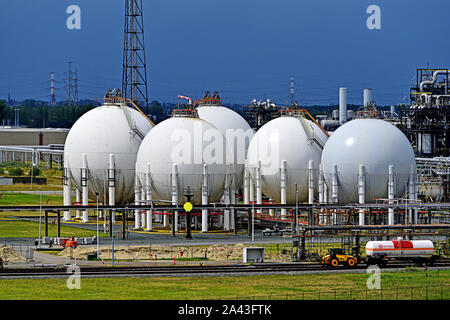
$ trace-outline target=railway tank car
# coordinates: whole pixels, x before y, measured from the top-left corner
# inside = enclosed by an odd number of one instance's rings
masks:
[[[435,255],[434,246],[433,242],[429,240],[404,240],[401,238],[397,238],[397,240],[387,241],[371,241],[367,242],[365,249],[367,257],[367,264],[380,264],[384,265],[388,260],[405,260],[420,263],[432,264],[437,260],[439,256]]]

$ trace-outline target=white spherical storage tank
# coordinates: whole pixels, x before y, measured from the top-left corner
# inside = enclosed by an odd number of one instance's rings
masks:
[[[189,187],[193,195],[190,201],[199,205],[202,201],[202,188],[204,165],[207,166],[208,182],[207,180],[209,202],[216,202],[223,196],[225,176],[227,171],[225,138],[220,131],[207,121],[194,117],[172,117],[156,125],[144,139],[139,149],[136,164],[136,172],[142,186],[146,184],[145,175],[150,172],[152,192],[152,199],[157,202],[158,200],[173,201],[173,175],[175,171],[178,204],[186,203],[185,190]]]
[[[207,121],[217,128],[224,136],[226,140],[226,143],[230,152],[227,155],[227,162],[234,164],[235,178],[236,176],[235,185],[239,189],[243,183],[243,175],[247,150],[254,133],[247,121],[239,114],[233,110],[223,106],[217,105],[204,105],[198,107],[197,110],[199,118]]]
[[[298,197],[298,201],[302,202],[308,200],[308,182],[310,161],[312,161],[312,170],[316,176],[321,158],[321,148],[325,143],[328,137],[317,124],[303,117],[283,116],[272,120],[262,126],[256,133],[250,143],[248,151],[248,165],[250,170],[253,170],[253,177],[255,174],[255,170],[260,164],[260,170],[262,189],[262,193],[277,202],[295,203],[296,197],[296,190],[295,186],[297,183]],[[286,199],[282,199],[282,178],[283,175],[285,178]],[[282,174],[283,166],[285,165],[285,174]]]
[[[337,129],[329,138],[323,150],[321,160],[324,177],[328,185],[333,184],[333,176],[337,176],[338,189],[337,193],[338,203],[367,203],[374,202],[376,198],[388,198],[388,193],[389,172],[393,178],[393,192],[396,196],[403,196],[412,171],[415,175],[416,169],[415,156],[411,145],[405,135],[397,128],[389,122],[379,119],[357,119],[348,122]],[[362,202],[359,197],[362,193],[364,198]],[[363,186],[362,190],[358,190],[358,186]],[[359,177],[363,177],[363,185]]]
[[[79,118],[72,127],[66,139],[64,153],[64,166],[70,170],[72,181],[80,191],[82,187],[81,171],[83,167],[84,155],[86,155],[88,174],[88,188],[90,197],[95,200],[95,193],[99,193],[99,202],[108,203],[108,173],[110,161],[110,154],[114,154],[115,170],[115,203],[122,203],[131,202],[134,198],[134,187],[135,165],[138,150],[143,138],[153,127],[152,123],[142,114],[136,110],[123,105],[111,103],[106,104],[89,111]]]

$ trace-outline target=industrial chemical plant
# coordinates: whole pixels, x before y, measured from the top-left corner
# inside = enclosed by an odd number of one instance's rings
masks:
[[[14,190],[17,177],[0,177],[6,195],[20,191],[21,195],[39,196],[39,202],[13,202],[0,206],[0,213],[15,212],[12,218],[31,225],[33,237],[14,236],[17,242],[33,242],[32,252],[59,251],[53,257],[44,258],[59,263],[31,265],[33,255],[28,252],[23,271],[4,268],[0,254],[0,278],[23,276],[62,276],[67,268],[83,266],[83,275],[95,277],[100,276],[220,274],[244,274],[280,272],[315,272],[370,268],[374,265],[383,268],[436,267],[446,271],[449,267],[450,227],[450,94],[448,68],[418,68],[410,92],[410,103],[393,106],[379,106],[376,102],[377,91],[370,88],[357,88],[359,99],[356,107],[347,103],[347,87],[332,87],[336,103],[326,111],[313,112],[311,105],[298,103],[294,97],[294,77],[290,76],[290,100],[285,103],[277,103],[275,97],[256,97],[240,108],[228,106],[220,90],[207,91],[200,97],[191,92],[177,92],[177,102],[162,121],[156,121],[149,110],[144,38],[142,0],[126,0],[125,6],[124,44],[121,88],[106,90],[100,102],[76,119],[70,129],[0,127],[0,165],[23,162],[23,167],[31,167],[29,174],[18,190]],[[36,189],[37,173],[47,164],[46,169],[52,170],[52,186]],[[441,288],[440,297],[448,297],[448,286]],[[71,228],[69,237],[61,232],[63,227]],[[55,102],[53,81],[51,101]]]
[[[236,112],[222,105],[218,93],[211,97],[208,91],[204,98],[194,102],[189,98],[172,112],[172,117],[155,126],[137,106],[133,106],[120,96],[108,94],[103,105],[88,112],[76,122],[68,134],[64,151],[64,204],[70,206],[73,189],[76,195],[76,204],[87,206],[90,199],[97,199],[101,205],[120,206],[133,204],[143,209],[133,209],[134,229],[152,231],[156,222],[177,232],[182,224],[186,229],[185,221],[178,218],[182,210],[174,209],[187,201],[185,193],[188,187],[191,201],[199,211],[192,223],[194,228],[206,232],[211,229],[235,230],[240,222],[254,219],[295,228],[299,225],[337,226],[342,225],[410,225],[447,222],[448,213],[433,214],[448,194],[446,183],[432,183],[422,174],[424,161],[430,166],[440,164],[439,178],[448,181],[447,158],[416,158],[417,151],[402,131],[401,125],[384,119],[372,102],[370,89],[364,89],[364,102],[351,121],[347,119],[345,88],[340,88],[340,126],[334,132],[327,132],[308,112],[297,105],[278,107],[278,116],[265,123],[256,131]],[[83,222],[89,222],[88,210],[76,210],[75,216],[67,209],[63,220],[79,219]],[[252,218],[242,208],[249,209],[252,205],[257,207]],[[311,207],[307,211],[297,206],[307,204]],[[111,127],[116,130],[106,134]],[[94,142],[92,136],[98,137]]]

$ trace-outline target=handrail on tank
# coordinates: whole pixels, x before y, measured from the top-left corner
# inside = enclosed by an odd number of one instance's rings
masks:
[[[123,98],[125,102],[129,103],[137,109],[154,127],[155,125],[151,119],[135,104],[132,100],[127,98]]]
[[[104,98],[104,102],[109,103],[122,104],[120,103],[130,104],[139,112],[154,126],[155,126],[155,124],[139,107],[130,99],[122,97],[118,95],[112,96],[114,95],[109,95],[107,94]]]
[[[172,112],[172,117],[198,117],[196,110],[192,108],[182,108],[180,109],[173,109]]]
[[[206,91],[205,95],[203,99],[199,99],[195,101],[193,105],[195,107],[198,103],[199,107],[201,105],[222,105],[222,102],[218,92],[213,92],[215,93],[211,96],[209,91]]]
[[[222,105],[222,102],[220,98],[216,98],[210,97],[212,98],[208,98],[200,99],[196,100],[193,105],[195,105],[194,106],[198,104],[199,105]]]
[[[328,132],[322,127],[306,109],[301,109],[297,106],[293,106],[293,107],[286,109],[279,110],[280,116],[286,115],[291,116],[300,116],[304,117],[308,116],[328,137],[330,136]]]
[[[376,108],[376,104],[374,103],[373,103],[369,105],[361,108],[356,112],[355,119],[365,119],[363,118],[379,119],[381,114],[379,110]]]

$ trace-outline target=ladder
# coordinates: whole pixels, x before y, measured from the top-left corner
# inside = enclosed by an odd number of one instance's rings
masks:
[[[307,139],[311,144],[314,143],[322,150],[323,150],[325,143],[315,134],[313,129],[306,119],[302,116],[301,116],[298,118],[306,134],[307,138]]]
[[[129,113],[128,107],[124,104],[120,104],[120,106],[126,118],[128,124],[132,132],[136,135],[142,140],[143,140],[145,136],[141,130],[137,127],[135,122],[132,118]]]

